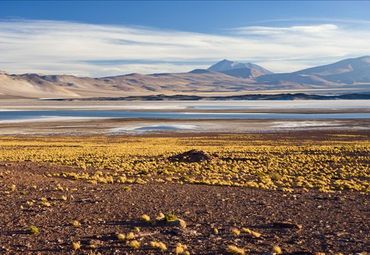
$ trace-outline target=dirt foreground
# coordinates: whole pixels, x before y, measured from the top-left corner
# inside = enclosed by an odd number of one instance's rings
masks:
[[[291,193],[278,190],[262,190],[253,188],[196,184],[184,184],[168,181],[151,181],[142,184],[98,183],[63,178],[53,173],[72,172],[81,173],[81,168],[25,161],[21,162],[0,162],[0,254],[271,254],[275,253],[292,254],[368,254],[370,250],[370,216],[369,193],[348,190],[324,193],[314,189],[307,190],[295,189]],[[318,139],[319,133],[314,133],[306,139]],[[342,135],[341,139],[351,139],[351,135]],[[230,250],[230,245],[234,245],[241,250]],[[271,139],[281,138],[277,135],[271,135]],[[367,140],[368,136],[363,133],[361,138]],[[96,169],[85,169],[87,173]]]

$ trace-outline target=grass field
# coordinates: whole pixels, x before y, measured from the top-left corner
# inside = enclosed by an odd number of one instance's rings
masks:
[[[224,135],[215,137],[202,136],[198,137],[123,137],[119,138],[99,137],[66,137],[30,139],[6,138],[0,139],[0,161],[24,161],[39,162],[70,166],[80,169],[79,173],[73,172],[49,173],[55,176],[94,183],[114,183],[125,184],[130,183],[165,182],[236,186],[284,191],[290,192],[294,189],[317,189],[323,192],[330,192],[344,190],[352,190],[364,192],[370,192],[370,142],[366,140],[356,140],[356,136],[333,135],[330,140],[321,142],[306,140],[301,142],[285,140],[263,140],[261,135]],[[211,159],[200,162],[174,162],[168,160],[171,156],[192,149],[201,150],[210,155]],[[352,141],[342,140],[350,137]]]

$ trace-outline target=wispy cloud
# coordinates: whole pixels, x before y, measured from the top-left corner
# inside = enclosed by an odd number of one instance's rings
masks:
[[[317,25],[294,26],[286,27],[274,27],[258,26],[254,26],[242,27],[234,29],[233,30],[242,35],[257,35],[270,36],[272,37],[277,35],[281,35],[288,36],[294,34],[302,36],[319,37],[324,37],[331,36],[334,31],[335,33],[338,29],[338,26],[333,24],[321,24]]]
[[[258,63],[274,71],[292,71],[313,65],[326,63],[344,57],[365,55],[370,54],[370,26],[362,26],[355,29],[344,24],[333,24],[329,23],[321,24],[278,27],[268,26],[250,26],[231,29],[227,34],[219,35],[187,32],[141,27],[87,24],[57,21],[7,20],[0,22],[0,70],[17,73],[31,72],[46,73],[61,73],[92,76],[104,76],[135,72],[147,73],[160,72],[180,72],[205,67],[214,62],[224,58],[242,61],[249,61]]]

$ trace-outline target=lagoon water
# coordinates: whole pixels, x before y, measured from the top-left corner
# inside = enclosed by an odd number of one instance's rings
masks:
[[[184,102],[179,105],[185,105],[187,108],[203,110],[243,110],[241,109],[250,110],[259,110],[278,109],[282,110],[287,109],[298,109],[302,110],[309,109],[334,110],[357,109],[370,109],[370,100],[296,100],[292,101],[288,100],[250,100],[246,101],[206,101]]]
[[[0,111],[0,122],[4,123],[9,122],[50,120],[87,119],[111,118],[134,119],[156,119],[171,120],[175,119],[186,120],[200,120],[223,119],[227,120],[238,119],[278,119],[303,120],[332,119],[370,119],[370,113],[267,113],[246,113],[224,112],[197,112],[155,111],[137,111],[115,110],[31,110],[27,111],[21,110],[16,111]]]
[[[308,100],[286,101],[270,101],[266,100],[256,101],[146,101],[135,101],[131,102],[125,101],[107,101],[85,102],[81,101],[73,102],[62,102],[42,101],[31,101],[33,102],[23,105],[2,105],[0,112],[0,123],[16,122],[49,121],[83,119],[111,119],[115,118],[126,119],[153,119],[172,120],[176,119],[183,120],[207,120],[218,119],[223,120],[242,119],[261,120],[259,119],[298,120],[349,119],[370,119],[370,113],[366,111],[370,108],[370,100]],[[285,113],[284,114],[284,110],[289,110]],[[248,112],[241,112],[244,110]]]

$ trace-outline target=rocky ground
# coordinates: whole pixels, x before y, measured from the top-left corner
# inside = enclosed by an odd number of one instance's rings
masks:
[[[177,254],[218,254],[227,254],[228,245],[235,245],[249,254],[273,253],[273,246],[279,246],[284,254],[314,254],[320,252],[331,254],[337,253],[350,254],[370,251],[369,225],[370,219],[369,195],[358,192],[321,193],[316,191],[287,193],[235,187],[164,183],[128,184],[124,186],[116,184],[96,184],[53,177],[49,173],[76,170],[72,168],[53,166],[28,162],[21,163],[1,162],[0,170],[0,254]],[[161,213],[172,216],[175,220],[154,220]],[[154,247],[153,241],[165,244],[162,250]],[[188,246],[184,251],[175,248],[178,243]],[[150,217],[141,219],[143,213]],[[135,249],[135,244],[140,244],[139,248]]]

